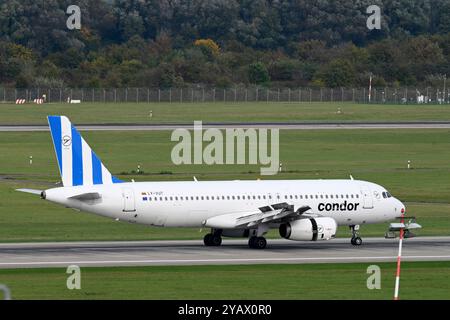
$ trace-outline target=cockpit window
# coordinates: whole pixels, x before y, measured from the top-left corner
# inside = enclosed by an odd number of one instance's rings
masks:
[[[382,192],[383,198],[390,198],[393,196],[388,192]]]

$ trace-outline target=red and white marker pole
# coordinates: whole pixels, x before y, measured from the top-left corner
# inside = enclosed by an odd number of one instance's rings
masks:
[[[402,249],[402,245],[404,233],[404,229],[400,227],[399,243],[399,247],[397,261],[397,265],[396,276],[395,287],[394,300],[399,300],[399,291],[400,279],[401,261]],[[402,224],[404,224],[404,212],[402,212],[401,221]]]

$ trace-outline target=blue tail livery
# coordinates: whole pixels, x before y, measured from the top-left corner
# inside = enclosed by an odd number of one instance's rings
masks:
[[[111,175],[108,170],[72,124],[68,118],[64,116],[48,116],[48,120],[58,163],[60,173],[64,187],[71,186],[94,185],[120,183],[122,181]]]

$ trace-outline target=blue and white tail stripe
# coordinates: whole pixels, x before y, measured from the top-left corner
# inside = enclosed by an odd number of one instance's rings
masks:
[[[123,182],[113,176],[109,172],[79,133],[71,124],[68,118],[64,116],[49,116],[48,120],[54,145],[59,168],[62,180],[64,186],[69,186],[92,185],[118,183]]]

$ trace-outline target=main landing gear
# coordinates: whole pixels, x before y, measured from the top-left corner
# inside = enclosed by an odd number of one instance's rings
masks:
[[[263,236],[267,231],[267,227],[262,227],[254,230],[250,230],[248,234],[244,234],[249,236],[248,244],[250,248],[255,249],[265,249],[267,245],[267,241]],[[222,244],[222,231],[224,230],[218,229],[212,229],[210,233],[206,234],[204,237],[204,242],[205,246],[210,246],[217,247]]]
[[[205,235],[204,238],[204,242],[205,246],[220,246],[222,242],[222,236],[221,238],[222,232],[222,230],[212,230],[212,232]]]
[[[267,242],[265,238],[263,237],[261,237],[253,236],[249,238],[248,244],[250,248],[255,249],[265,249],[267,245]]]
[[[362,240],[360,236],[359,235],[359,225],[351,225],[350,228],[352,233],[351,244],[355,246],[359,246],[362,244]]]
[[[267,233],[268,229],[267,225],[259,225],[257,229],[255,229],[249,230],[249,239],[248,244],[250,248],[255,249],[265,249],[267,245],[267,241],[266,240],[263,236]]]

